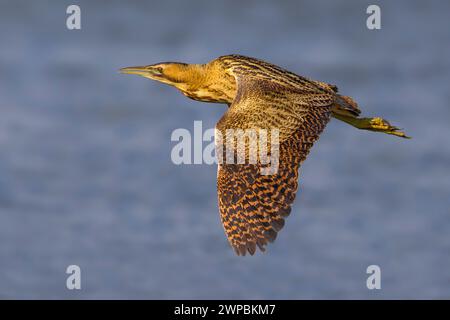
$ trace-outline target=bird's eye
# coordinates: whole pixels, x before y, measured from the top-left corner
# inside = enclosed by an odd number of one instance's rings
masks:
[[[159,66],[150,65],[146,67],[146,69],[147,71],[154,76],[162,76],[163,74],[163,68]]]

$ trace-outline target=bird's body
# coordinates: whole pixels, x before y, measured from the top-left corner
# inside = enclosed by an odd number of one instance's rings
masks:
[[[231,245],[238,255],[253,254],[258,246],[263,252],[267,243],[272,242],[284,224],[284,219],[290,212],[298,188],[298,169],[330,119],[334,117],[358,128],[406,137],[403,133],[381,118],[358,118],[360,111],[356,103],[349,97],[339,95],[336,86],[302,77],[272,64],[253,58],[237,55],[221,56],[207,64],[197,65],[178,63],[162,63],[150,66],[123,68],[122,72],[140,75],[175,86],[186,96],[195,100],[228,104],[229,108],[216,125],[216,130],[226,136],[227,130],[244,130],[251,129],[276,130],[279,137],[278,158],[278,167],[276,172],[270,175],[262,174],[261,169],[267,165],[260,160],[252,163],[248,161],[242,164],[219,162],[218,175],[217,179],[219,207],[224,228]]]

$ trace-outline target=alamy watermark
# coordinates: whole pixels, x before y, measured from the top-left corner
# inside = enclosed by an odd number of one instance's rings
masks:
[[[188,129],[180,128],[173,131],[171,137],[171,142],[179,142],[173,146],[171,153],[171,160],[175,165],[186,164],[257,164],[261,165],[260,173],[263,175],[270,175],[278,173],[279,161],[279,128],[264,129],[260,128],[256,129],[231,129],[221,130],[209,128],[203,132],[202,121],[194,121],[193,135]],[[206,141],[207,145],[203,146]]]
[[[81,10],[80,6],[72,4],[67,7],[66,12],[69,15],[66,19],[66,25],[67,29],[72,30],[81,30]],[[366,21],[366,25],[369,30],[377,30],[381,29],[381,10],[380,6],[376,5],[369,5],[366,10],[366,13],[369,14]]]
[[[66,25],[67,29],[72,30],[80,30],[81,28],[81,8],[77,5],[69,5],[66,10],[66,12],[69,16],[66,19]]]
[[[366,13],[369,14],[369,15],[366,21],[366,25],[369,30],[377,30],[381,29],[381,10],[379,6],[377,5],[369,5],[366,10]]]
[[[66,269],[66,274],[70,275],[66,278],[66,288],[69,290],[81,290],[81,268],[77,265],[69,265]]]
[[[366,270],[366,273],[370,275],[367,279],[366,281],[366,285],[369,290],[377,289],[380,290],[381,288],[381,268],[377,265],[369,265]]]

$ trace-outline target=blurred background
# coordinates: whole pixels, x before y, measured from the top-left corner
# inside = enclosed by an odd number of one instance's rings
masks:
[[[450,298],[450,58],[450,2],[444,1],[109,1],[0,1],[0,262],[0,298],[76,298],[245,299]],[[275,63],[301,75],[338,85],[341,93],[354,97],[366,116],[380,115],[406,130],[413,140],[361,131],[334,120],[328,126],[301,169],[300,191],[286,226],[265,254],[237,258],[228,244],[221,225],[216,200],[216,166],[201,165],[174,165],[170,159],[172,130],[179,128],[192,129],[194,120],[203,120],[203,128],[213,128],[227,106],[206,104],[187,99],[172,88],[138,77],[118,74],[119,67],[169,61],[203,63],[230,52],[249,55]],[[65,268],[74,263],[82,269],[82,290],[67,291]],[[382,29],[373,31],[366,29],[366,8],[371,4],[380,5]],[[382,267],[382,290],[368,290],[366,268],[373,263]],[[66,29],[66,7],[71,4],[81,6],[81,31]]]

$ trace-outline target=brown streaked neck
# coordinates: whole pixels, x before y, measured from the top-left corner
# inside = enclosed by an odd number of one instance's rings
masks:
[[[236,93],[236,85],[234,77],[229,75],[220,65],[211,62],[207,64],[193,64],[185,65],[184,69],[179,70],[179,74],[175,77],[173,85],[179,89],[186,96],[192,99],[204,102],[226,103],[231,104]]]
[[[170,82],[174,85],[179,84],[200,85],[205,82],[205,78],[207,77],[207,70],[206,65],[198,64],[182,64],[174,63],[172,64],[167,64],[164,69],[164,77]]]

